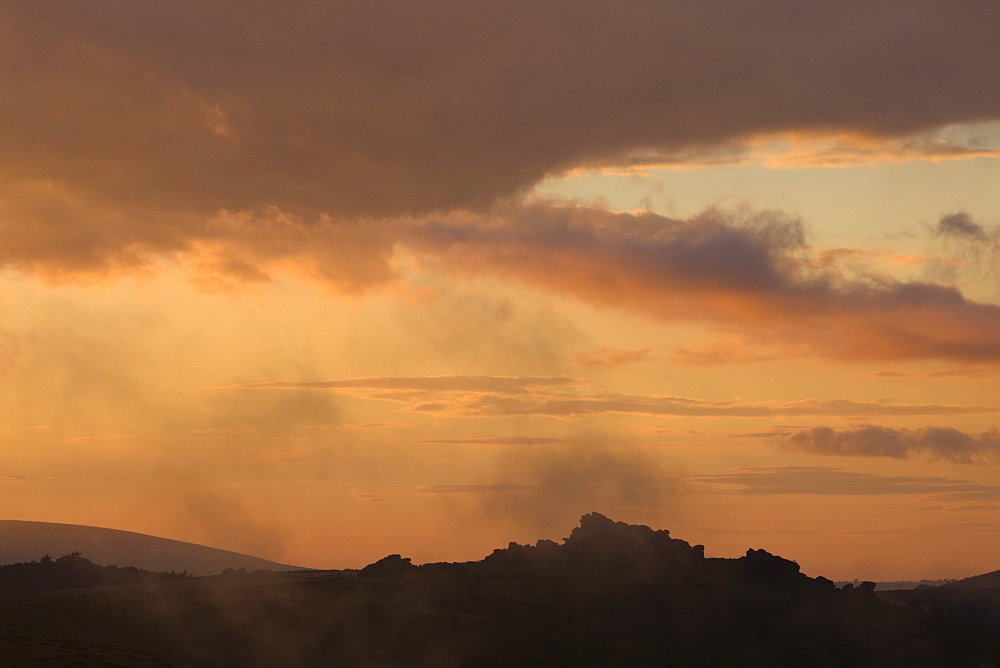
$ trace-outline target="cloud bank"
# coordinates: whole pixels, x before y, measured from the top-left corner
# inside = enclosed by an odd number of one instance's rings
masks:
[[[901,283],[875,276],[848,279],[803,257],[803,226],[794,219],[765,212],[735,220],[712,211],[688,220],[524,201],[523,195],[544,178],[583,168],[634,164],[636,157],[678,156],[693,163],[783,137],[802,142],[834,137],[833,162],[844,141],[899,155],[979,154],[977,150],[926,143],[927,133],[951,124],[1000,118],[1000,43],[994,38],[1000,7],[993,0],[790,3],[784,0],[622,3],[603,1],[500,4],[486,0],[253,2],[176,0],[78,2],[9,0],[0,6],[0,223],[4,231],[0,265],[55,278],[149,269],[165,258],[182,262],[209,288],[270,279],[277,270],[303,274],[353,294],[397,280],[396,253],[416,252],[455,270],[515,277],[537,287],[665,319],[697,320],[815,354],[846,358],[996,360],[1000,357],[1000,306],[969,301],[953,288],[932,283]],[[953,215],[938,227],[948,239],[982,236],[983,228]]]
[[[887,0],[882,2],[792,3],[783,0],[678,2],[596,2],[498,3],[487,0],[238,2],[234,0],[110,0],[70,3],[53,0],[9,0],[0,7],[0,77],[5,82],[0,110],[0,199],[7,240],[0,262],[40,271],[110,270],[145,263],[149,256],[188,251],[200,244],[230,244],[244,254],[266,254],[263,232],[209,223],[216,212],[280,212],[307,227],[282,233],[291,240],[328,220],[379,218],[461,208],[479,211],[524,192],[543,178],[581,167],[619,164],[637,154],[698,156],[773,133],[858,137],[895,143],[948,124],[1000,118],[1000,46],[994,36],[1000,9],[993,0]],[[356,254],[332,249],[323,266],[348,264]],[[239,252],[227,270],[253,276]],[[368,238],[362,245],[374,257],[387,247]],[[339,229],[336,246],[352,243],[353,233]],[[380,278],[378,262],[361,275],[370,281]]]
[[[810,252],[801,220],[773,211],[730,214],[711,209],[690,219],[675,219],[649,212],[615,212],[579,205],[565,205],[539,200],[501,207],[488,214],[458,212],[415,219],[401,232],[403,243],[433,258],[452,271],[469,275],[488,273],[577,298],[595,305],[627,309],[656,319],[698,321],[738,330],[752,342],[771,346],[780,343],[819,355],[856,359],[942,358],[967,361],[1000,359],[1000,305],[970,301],[956,288],[929,282],[901,282],[880,274],[839,271],[835,259]]]

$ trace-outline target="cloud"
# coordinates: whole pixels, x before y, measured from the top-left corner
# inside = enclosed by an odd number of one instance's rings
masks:
[[[964,210],[942,216],[935,227],[930,230],[933,236],[943,242],[945,255],[928,269],[927,274],[935,280],[966,286],[974,289],[978,287],[982,294],[995,301],[1000,297],[1000,292],[996,288],[1000,274],[1000,225],[984,226]]]
[[[748,340],[746,336],[736,335],[726,337],[708,341],[688,347],[679,346],[674,348],[674,356],[673,361],[677,364],[692,366],[710,366],[743,362],[753,362],[770,360],[786,356],[786,352],[775,349],[764,344]]]
[[[565,439],[558,438],[544,437],[508,436],[469,436],[469,437],[449,439],[424,439],[419,442],[423,443],[446,444],[469,444],[500,445],[544,445],[562,443],[566,443]]]
[[[642,151],[625,156],[619,163],[601,169],[602,172],[626,173],[657,169],[691,170],[759,164],[772,168],[835,168],[883,162],[896,163],[918,160],[935,162],[983,157],[991,158],[1000,156],[1000,150],[972,145],[945,137],[948,132],[930,132],[898,139],[881,137],[877,138],[856,134],[811,132],[799,133],[792,132],[751,137],[711,147],[700,146],[672,152]]]
[[[414,487],[390,489],[378,494],[366,493],[357,494],[356,497],[365,501],[382,501],[389,497],[417,495],[427,495],[431,496],[461,494],[501,494],[516,493],[537,490],[535,486],[515,484],[452,484],[448,485],[427,485]]]
[[[807,246],[803,222],[775,211],[725,213],[711,209],[689,219],[674,219],[647,211],[622,212],[537,200],[523,204],[502,206],[488,214],[457,212],[415,219],[403,232],[403,243],[430,257],[453,272],[468,275],[491,274],[575,297],[597,306],[627,309],[658,320],[706,322],[738,333],[746,344],[839,358],[860,359],[945,358],[965,361],[1000,360],[1000,305],[971,301],[955,288],[928,282],[899,282],[878,273],[841,272],[828,259],[818,262]],[[720,351],[709,351],[694,360],[719,357]]]
[[[574,397],[478,395],[461,397],[447,403],[442,401],[408,406],[407,410],[461,417],[505,417],[523,415],[537,415],[568,419],[608,413],[654,416],[715,417],[765,417],[831,415],[847,417],[871,415],[953,415],[997,412],[996,408],[983,406],[898,404],[841,400],[806,400],[787,402],[710,401],[664,396],[619,394]]]
[[[440,376],[406,377],[369,377],[327,381],[298,382],[292,381],[270,381],[229,386],[221,389],[284,389],[307,390],[403,390],[449,392],[524,392],[534,387],[568,386],[581,384],[586,381],[565,376],[536,377],[478,376],[472,375],[444,375]]]
[[[644,361],[650,359],[651,349],[630,350],[605,348],[583,352],[574,357],[573,361],[580,366],[602,368],[618,367],[630,363]]]
[[[942,216],[938,223],[935,231],[938,236],[969,238],[977,240],[984,240],[988,238],[984,229],[973,221],[967,212],[958,212]]]
[[[227,428],[200,428],[189,430],[189,433],[201,436],[224,437],[239,437],[253,434],[253,430],[249,428],[239,427],[229,427]]]
[[[895,379],[914,378],[921,379],[954,378],[975,379],[991,377],[994,373],[991,369],[983,367],[963,367],[959,368],[949,368],[917,374],[906,374],[901,372],[888,370],[883,370],[872,372],[865,374],[866,377],[880,379]]]
[[[44,481],[61,480],[61,478],[50,476],[34,476],[12,475],[0,475],[0,483],[20,483],[28,481]]]
[[[132,440],[139,438],[143,434],[131,433],[111,433],[105,434],[79,436],[65,439],[65,442],[70,443],[112,442]]]
[[[780,467],[736,468],[718,475],[688,476],[690,482],[722,487],[724,493],[772,495],[776,494],[839,495],[939,494],[947,496],[1000,497],[1000,484],[978,482],[934,476],[883,475],[874,473],[853,471],[832,467],[806,466],[778,466]]]
[[[839,263],[854,261],[856,267],[863,272],[872,261],[883,263],[892,266],[913,266],[930,264],[935,262],[935,258],[919,256],[912,254],[896,254],[879,250],[865,250],[854,248],[835,248],[827,250],[819,250],[814,264],[818,267],[834,267]]]
[[[951,507],[947,507],[927,508],[927,510],[933,510],[953,512],[990,512],[1000,510],[1000,503],[987,503],[973,504]]]
[[[532,202],[522,196],[543,179],[572,170],[621,164],[631,156],[682,155],[687,162],[777,141],[796,146],[833,141],[824,163],[836,163],[844,150],[909,157],[984,154],[992,149],[961,147],[932,133],[952,124],[1000,118],[1000,48],[989,27],[1000,9],[989,0],[850,2],[791,8],[784,1],[676,3],[563,2],[509,9],[493,2],[445,0],[390,6],[356,0],[246,3],[151,0],[139,3],[114,0],[71,7],[45,0],[9,0],[0,7],[0,74],[10,95],[0,110],[0,220],[5,232],[0,264],[60,281],[83,275],[152,270],[158,262],[179,262],[207,289],[224,289],[290,272],[311,277],[340,292],[357,293],[400,280],[400,254],[467,273],[513,277],[533,286],[660,319],[708,323],[782,350],[842,358],[998,360],[1000,306],[967,300],[956,288],[931,283],[897,282],[875,274],[847,279],[828,259],[809,256],[801,221],[769,211],[732,218],[713,210],[687,220]],[[975,234],[982,228],[954,213],[938,226],[949,236]],[[729,358],[724,351],[680,351],[691,364]]]
[[[928,132],[945,125],[1000,118],[1000,50],[992,28],[1000,19],[1000,8],[991,0],[891,0],[874,4],[858,0],[792,6],[781,0],[681,3],[559,2],[508,6],[487,0],[435,0],[417,3],[305,0],[294,3],[178,0],[110,1],[68,5],[52,0],[7,0],[0,8],[0,74],[7,94],[0,112],[0,198],[5,237],[0,263],[58,278],[75,273],[135,270],[160,257],[194,254],[204,271],[223,282],[266,279],[273,264],[292,262],[348,291],[385,280],[388,243],[375,228],[356,233],[357,221],[454,209],[483,210],[526,191],[544,178],[576,168],[622,164],[630,155],[681,156],[693,161],[770,137],[842,137],[817,158],[822,164],[888,154],[903,159],[989,153],[987,149],[927,141]]]
[[[887,378],[904,378],[908,376],[900,372],[888,370],[883,370],[881,371],[877,371],[866,374],[869,378],[880,378],[878,379]]]
[[[292,273],[322,282],[327,287],[343,293],[354,294],[394,281],[396,276],[388,260],[392,252],[392,238],[386,235],[387,230],[364,220],[335,220],[324,213],[311,217],[294,214],[273,205],[260,210],[218,210],[191,232],[182,253],[175,254],[179,262],[187,266],[196,281],[209,288],[229,288],[239,284],[271,281],[276,272]]]
[[[502,417],[534,415],[566,419],[609,413],[655,416],[716,417],[754,417],[830,415],[852,417],[882,415],[954,415],[998,412],[997,407],[965,405],[932,405],[809,399],[789,402],[711,401],[672,396],[629,394],[589,393],[586,381],[565,376],[541,377],[455,376],[375,377],[310,382],[272,381],[228,386],[220,389],[251,390],[307,390],[342,393],[361,398],[402,403],[405,411],[455,417]]]
[[[922,378],[944,378],[948,377],[969,378],[984,378],[992,376],[994,372],[986,368],[953,368],[951,369],[943,369],[938,371],[930,372],[921,375]]]
[[[847,430],[836,430],[822,426],[797,431],[782,438],[780,442],[788,448],[814,454],[908,459],[918,456],[928,457],[933,460],[944,460],[959,463],[1000,462],[1000,433],[996,429],[978,434],[969,434],[953,428],[943,427],[928,427],[920,429],[900,429],[869,425],[856,428]]]

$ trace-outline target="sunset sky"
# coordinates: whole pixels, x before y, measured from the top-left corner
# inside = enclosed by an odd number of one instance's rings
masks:
[[[355,568],[393,552],[425,561],[478,559],[510,541],[563,538],[586,511],[654,526],[726,558],[759,547],[798,561],[808,575],[882,580],[963,577],[1000,568],[1000,4],[993,0],[772,0],[458,1],[4,0],[0,10],[0,518],[74,523],[140,531],[310,567]]]

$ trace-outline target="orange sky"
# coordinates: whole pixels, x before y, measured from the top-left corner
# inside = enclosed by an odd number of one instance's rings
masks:
[[[479,558],[506,542],[565,537],[583,512],[654,525],[722,557],[761,547],[798,561],[809,575],[878,579],[962,577],[1000,568],[1000,393],[1000,47],[994,33],[1000,10],[992,0],[807,3],[764,2],[555,3],[517,7],[485,1],[239,3],[9,0],[0,7],[0,517],[129,529],[316,567],[357,567],[396,551],[419,562]]]

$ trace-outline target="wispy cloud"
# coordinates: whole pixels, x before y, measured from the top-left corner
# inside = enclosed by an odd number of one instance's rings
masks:
[[[854,471],[832,467],[806,466],[778,466],[780,467],[736,468],[721,474],[688,477],[689,481],[715,487],[716,491],[728,493],[769,495],[781,494],[798,495],[869,495],[926,494],[961,495],[978,497],[1000,497],[1000,483],[987,483],[934,476],[889,475]]]
[[[909,374],[893,370],[881,370],[867,373],[865,377],[880,379],[926,379],[949,378],[975,379],[992,377],[997,372],[985,367],[959,367],[914,374]]]
[[[709,366],[727,364],[766,361],[786,356],[787,352],[759,342],[748,340],[747,336],[735,335],[711,340],[687,347],[681,346],[674,347],[674,363],[692,366]]]
[[[61,478],[52,476],[34,476],[12,475],[0,475],[0,483],[18,483],[36,481],[44,481],[61,480]]]
[[[208,427],[210,428],[199,428],[190,430],[190,433],[200,436],[227,437],[235,437],[242,436],[253,433],[253,429],[236,427],[220,428]]]
[[[651,359],[651,350],[647,348],[634,350],[605,348],[582,352],[574,357],[573,361],[580,366],[599,368],[619,367],[626,364],[639,362]]]
[[[971,434],[949,427],[927,427],[920,429],[901,429],[870,425],[839,431],[822,426],[797,431],[781,438],[780,442],[788,448],[814,454],[905,459],[924,457],[934,460],[944,460],[959,463],[995,462],[1000,461],[1000,433],[995,429],[977,434]]]
[[[566,439],[547,437],[507,436],[468,436],[468,437],[444,439],[424,439],[420,442],[429,443],[441,444],[502,445],[545,445],[563,443],[567,443]]]
[[[970,378],[985,378],[996,374],[996,372],[986,368],[979,367],[977,368],[962,368],[944,369],[923,374],[919,377],[924,378],[942,378],[953,377],[969,379]]]
[[[440,401],[408,406],[408,410],[457,416],[488,416],[501,417],[521,415],[539,415],[561,418],[574,418],[605,413],[614,413],[653,416],[719,417],[767,417],[831,415],[849,417],[872,415],[953,415],[997,412],[995,407],[978,406],[871,403],[845,400],[804,400],[789,402],[710,401],[681,398],[637,395],[601,395],[578,397],[506,397],[498,395],[480,395],[460,399],[450,403]]]
[[[530,485],[508,484],[453,484],[449,485],[431,485],[403,488],[396,488],[377,493],[363,493],[355,494],[356,498],[366,501],[381,501],[391,497],[419,495],[426,495],[430,496],[462,494],[504,494],[534,491],[538,488]]]
[[[609,413],[655,416],[717,417],[836,416],[850,417],[896,415],[954,415],[998,412],[997,407],[968,405],[900,404],[891,403],[809,399],[787,402],[711,401],[672,396],[597,393],[584,380],[566,377],[430,376],[426,377],[378,377],[309,382],[273,381],[228,386],[220,389],[255,390],[301,390],[337,392],[368,399],[402,403],[405,411],[455,417],[502,417],[534,415],[566,419]]]
[[[107,434],[100,434],[74,437],[66,439],[66,443],[108,442],[112,442],[128,440],[132,440],[141,436],[141,434],[131,433],[111,433]]]
[[[222,389],[279,389],[302,390],[404,390],[450,392],[524,392],[535,387],[568,386],[584,384],[586,381],[565,376],[536,377],[481,376],[469,375],[445,375],[441,376],[401,377],[379,376],[326,381],[270,381],[229,386]]]
[[[977,286],[992,300],[996,301],[1000,294],[995,288],[1000,277],[1000,224],[987,225],[975,219],[968,212],[960,210],[941,216],[936,225],[929,230],[934,238],[941,243],[945,254],[926,273],[936,280],[950,282],[958,285]]]
[[[655,169],[693,170],[760,164],[773,168],[836,168],[885,162],[898,163],[920,160],[933,162],[1000,156],[1000,149],[976,145],[946,137],[950,133],[938,131],[900,138],[876,138],[859,134],[790,133],[766,134],[710,147],[697,146],[671,152],[647,150],[624,156],[620,161],[601,169],[605,172],[625,173]]]

